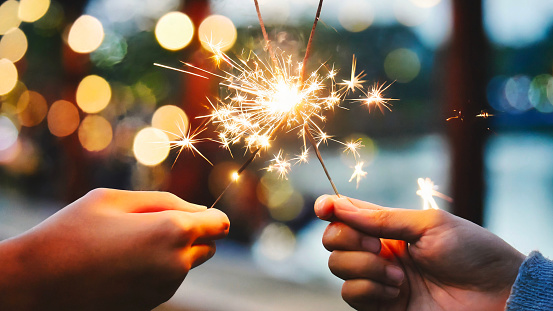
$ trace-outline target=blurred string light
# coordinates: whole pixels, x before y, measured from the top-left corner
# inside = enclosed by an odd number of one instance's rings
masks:
[[[437,5],[442,1],[440,0],[410,0],[411,2],[417,6],[425,8],[429,8],[433,7]]]
[[[14,0],[8,0],[0,5],[0,35],[4,35],[8,31],[13,28],[19,27],[21,20],[18,15],[19,11],[19,2]]]
[[[101,44],[104,38],[104,30],[100,21],[95,17],[88,15],[82,15],[76,20],[70,28],[67,41],[71,49],[76,52],[86,54],[95,51]]]
[[[174,51],[182,49],[190,43],[194,34],[194,26],[190,18],[185,14],[181,12],[169,12],[160,18],[157,23],[155,29],[155,35],[157,40],[162,47],[168,50]]]
[[[82,79],[77,88],[76,97],[77,104],[84,112],[91,113],[96,113],[101,111],[109,104],[111,97],[111,88],[108,82],[102,77],[95,75],[90,75]]]
[[[374,19],[374,10],[370,3],[366,1],[360,0],[353,1],[347,1],[340,9],[338,16],[339,21],[343,28],[351,32],[359,32],[363,31],[369,27],[372,23]]]
[[[548,74],[544,74],[534,77],[531,82],[528,93],[528,97],[531,104],[534,108],[540,112],[545,113],[549,113],[553,112],[553,77]]]
[[[180,134],[182,129],[188,129],[189,125],[189,121],[187,116],[185,112],[180,108],[176,106],[172,105],[165,105],[158,108],[155,112],[152,117],[152,127],[162,130],[167,136],[171,140],[175,140],[180,138]]]
[[[293,220],[300,215],[304,205],[304,201],[302,196],[299,192],[295,191],[290,181],[281,179],[274,174],[266,173],[261,179],[257,189],[257,196],[259,201],[268,208],[271,217],[275,220],[284,222]]]
[[[384,67],[386,74],[391,80],[396,81],[400,83],[406,83],[410,82],[418,76],[420,72],[421,66],[420,60],[416,53],[409,49],[404,48],[400,48],[392,51],[386,56],[384,63]]]
[[[485,29],[490,39],[495,43],[500,45],[518,48],[530,45],[545,39],[553,23],[553,2],[549,0],[529,0],[525,1],[511,0],[487,0],[483,2],[484,21]]]
[[[204,19],[201,23],[198,29],[198,34],[202,47],[209,51],[216,52],[212,50],[214,43],[219,50],[224,52],[230,49],[234,44],[237,38],[237,31],[232,21],[227,17],[220,15],[211,15]],[[207,42],[213,43],[211,45]]]
[[[519,114],[534,109],[541,113],[553,113],[553,77],[547,73],[533,77],[519,75],[511,77],[501,76],[497,76],[491,79],[487,86],[487,98],[489,103],[495,110],[512,114]]]
[[[78,128],[80,121],[79,111],[75,105],[70,102],[63,100],[58,100],[52,104],[48,112],[47,118],[48,128],[52,134],[58,137],[63,137],[67,136],[71,134]]]
[[[30,127],[35,126],[41,123],[47,114],[48,108],[46,100],[40,93],[33,91],[27,90],[21,94],[17,104],[17,108],[19,121],[23,126]]]
[[[48,10],[50,5],[50,0],[20,0],[18,12],[18,16],[22,21],[31,23],[36,21],[43,17]]]
[[[281,261],[286,259],[293,255],[296,245],[296,237],[289,227],[281,223],[269,223],[262,231],[258,239],[253,246],[253,250],[254,260],[259,261],[264,261],[267,259],[274,261]]]
[[[434,49],[446,43],[451,33],[451,0],[397,0],[391,1],[369,0],[325,0],[325,9],[321,16],[321,20],[329,27],[340,28],[355,32],[364,31],[373,26],[387,27],[399,24],[410,28],[421,40],[425,46]],[[311,18],[306,18],[316,5],[317,1],[307,0],[282,0],[276,1],[266,0],[260,2],[261,11],[266,12],[264,19],[267,25],[280,26],[278,25],[297,26],[312,22]],[[250,2],[241,0],[227,0],[223,1],[211,0],[212,11],[217,14],[223,14],[229,17],[237,27],[247,27],[257,24],[257,16],[255,10]]]
[[[62,30],[63,26],[64,18],[64,10],[61,4],[57,2],[51,2],[48,10],[42,18],[33,23],[33,25],[37,33],[46,36],[51,36],[57,33]]]
[[[139,131],[134,138],[133,149],[135,157],[139,163],[148,166],[154,166],[159,164],[166,159],[170,150],[170,146],[169,139],[165,133],[159,129],[151,127],[147,127]]]
[[[5,95],[14,89],[18,80],[18,74],[17,69],[13,63],[13,62],[5,58],[0,59],[0,95]]]
[[[0,115],[0,153],[8,149],[13,146],[16,142],[18,138],[19,132],[17,128],[11,119],[4,115]]]
[[[7,31],[4,35],[0,40],[0,59],[4,58],[8,59],[14,63],[20,60],[25,54],[27,50],[28,46],[27,38],[22,30],[18,28],[12,28],[11,30]]]
[[[97,152],[102,150],[106,148],[111,143],[113,135],[111,124],[103,117],[98,115],[89,115],[83,119],[78,129],[78,137],[81,144],[86,150],[93,152]]]

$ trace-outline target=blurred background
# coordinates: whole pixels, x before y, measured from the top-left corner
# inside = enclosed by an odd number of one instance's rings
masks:
[[[340,69],[336,80],[349,79],[352,55],[356,55],[358,72],[364,70],[369,83],[393,82],[384,95],[393,100],[393,112],[369,111],[350,101],[330,116],[324,130],[341,140],[361,137],[365,147],[360,151],[367,175],[358,186],[348,181],[355,165],[338,144],[322,145],[321,152],[340,193],[386,206],[420,209],[423,201],[416,195],[418,177],[430,177],[439,187],[439,191],[454,198],[453,204],[437,199],[440,207],[485,226],[526,254],[535,248],[553,257],[553,225],[553,14],[553,1],[475,0],[325,0],[309,66],[312,70],[325,62]],[[209,111],[209,101],[222,92],[217,78],[206,80],[152,65],[156,63],[181,68],[181,60],[217,73],[218,68],[200,39],[212,38],[225,43],[224,49],[233,59],[252,50],[266,58],[264,43],[252,0],[87,0],[7,0],[0,4],[0,239],[15,236],[96,187],[169,191],[188,201],[209,206],[228,183],[232,174],[246,158],[243,148],[233,148],[234,158],[215,143],[205,142],[195,145],[214,165],[191,153],[171,151],[168,143],[182,122],[196,128]],[[317,196],[333,191],[313,155],[307,164],[295,165],[286,180],[263,169],[278,151],[274,147],[256,160],[216,206],[230,215],[232,226],[229,238],[219,244],[216,258],[191,272],[176,296],[158,310],[349,310],[340,297],[341,282],[327,270],[328,255],[320,242],[326,223],[316,219],[311,209]],[[261,11],[274,46],[295,57],[303,57],[318,0],[260,0]],[[297,150],[297,142],[286,140],[279,147]],[[210,128],[203,137],[216,136]]]

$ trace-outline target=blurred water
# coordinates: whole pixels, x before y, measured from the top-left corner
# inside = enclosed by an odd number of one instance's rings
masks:
[[[485,161],[487,169],[486,173],[487,191],[485,218],[485,226],[527,255],[531,250],[539,249],[545,256],[553,257],[553,245],[550,240],[553,236],[553,137],[549,135],[526,132],[496,135],[491,137],[488,143]]]

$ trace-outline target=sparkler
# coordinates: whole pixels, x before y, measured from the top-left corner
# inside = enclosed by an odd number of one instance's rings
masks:
[[[437,191],[438,187],[432,182],[430,178],[418,178],[417,182],[419,186],[419,190],[415,193],[420,196],[423,200],[423,210],[430,209],[439,209],[438,205],[434,199],[434,196],[441,198],[451,203],[453,199]]]
[[[339,196],[338,190],[331,178],[320,154],[318,146],[331,140],[344,145],[344,152],[353,154],[354,158],[359,157],[358,150],[362,145],[360,140],[344,143],[333,139],[321,129],[326,119],[325,112],[334,110],[345,100],[347,95],[363,89],[365,73],[356,74],[356,60],[353,56],[351,78],[340,83],[336,83],[335,77],[338,71],[323,64],[308,75],[306,65],[311,53],[313,38],[324,0],[320,0],[303,61],[295,64],[290,57],[281,52],[275,53],[271,45],[262,19],[257,0],[254,0],[260,24],[271,61],[267,62],[253,52],[235,60],[224,54],[216,43],[206,42],[214,54],[214,59],[225,66],[221,74],[213,73],[188,63],[183,63],[188,70],[176,70],[205,78],[212,76],[222,79],[220,83],[229,93],[214,102],[210,101],[213,111],[209,114],[201,117],[207,118],[209,122],[217,127],[218,141],[222,146],[230,150],[231,145],[242,143],[251,154],[247,160],[234,175],[233,179],[212,205],[214,207],[234,181],[256,157],[261,149],[267,149],[278,134],[294,132],[303,139],[302,154],[293,159],[298,163],[307,162],[309,149],[313,148],[335,193]],[[377,85],[362,93],[366,96],[359,101],[369,107],[373,106],[390,110],[389,99],[380,95],[387,87]],[[280,151],[271,162],[267,170],[276,172],[285,179],[291,168],[290,161]],[[358,181],[367,174],[362,171],[363,162],[358,162],[353,177]],[[190,139],[182,139],[180,144],[195,152]],[[158,66],[174,69],[163,65]]]

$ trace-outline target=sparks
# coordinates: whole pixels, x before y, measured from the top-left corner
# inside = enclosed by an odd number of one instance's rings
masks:
[[[350,182],[356,179],[356,188],[360,187],[359,186],[360,180],[365,177],[366,177],[367,173],[368,172],[363,171],[364,162],[358,162],[355,166],[354,171],[349,181]]]
[[[282,151],[281,151],[271,160],[271,164],[266,168],[267,171],[272,172],[274,171],[277,172],[280,178],[286,179],[291,167],[291,165],[282,155]]]
[[[460,121],[464,121],[463,114],[461,110],[453,110],[454,114],[455,113],[457,114],[453,116],[446,119],[446,121],[450,121],[454,119],[459,119]]]
[[[438,205],[434,199],[434,196],[439,197],[449,202],[453,202],[453,199],[437,191],[438,187],[432,182],[430,178],[418,178],[417,181],[419,188],[416,193],[418,195],[423,199],[423,210],[430,209],[439,209]]]
[[[193,155],[197,153],[198,154],[209,163],[213,165],[211,161],[200,152],[195,146],[195,144],[209,139],[203,138],[197,138],[197,136],[206,130],[206,126],[202,126],[192,132],[190,126],[186,129],[180,124],[178,126],[179,134],[175,133],[167,132],[179,138],[177,140],[169,141],[172,149],[178,149],[177,156],[173,165],[177,162],[176,161],[181,154],[184,149],[189,150]],[[184,121],[181,122],[184,123]]]
[[[357,75],[355,74],[356,70],[356,59],[354,54],[353,56],[352,62],[351,75],[350,80],[344,80],[342,81],[344,82],[339,84],[343,86],[342,88],[346,93],[350,91],[354,93],[356,89],[362,89],[363,85],[366,81],[361,79],[365,77],[364,71],[362,71],[358,74]]]
[[[391,108],[392,104],[388,102],[397,99],[390,98],[384,98],[382,95],[383,92],[389,88],[391,84],[386,85],[385,83],[379,86],[378,84],[369,87],[366,93],[364,92],[365,97],[360,99],[361,103],[367,106],[370,112],[371,107],[375,107],[379,109],[383,114],[385,109],[391,112],[392,110]]]
[[[491,114],[484,110],[480,110],[482,111],[477,115],[476,116],[476,117],[481,118],[487,119],[488,118],[493,116],[495,115]]]
[[[343,145],[345,145],[344,149],[344,153],[352,153],[356,160],[359,155],[359,149],[364,146],[361,139],[356,139],[358,140],[348,142]]]

